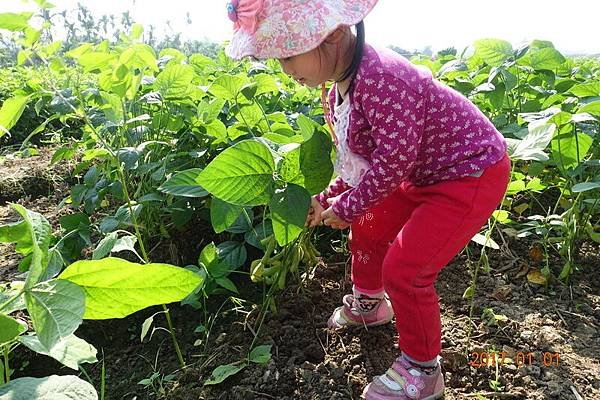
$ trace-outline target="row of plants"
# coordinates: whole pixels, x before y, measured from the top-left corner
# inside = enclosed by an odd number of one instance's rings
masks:
[[[94,273],[94,284],[99,285],[107,302],[119,291],[132,285],[122,276],[130,262],[109,256],[111,252],[129,251],[145,265],[131,274],[144,281],[149,292],[176,285],[180,296],[145,302],[141,292],[138,298],[126,297],[124,302],[142,306],[121,314],[104,313],[103,318],[120,318],[147,306],[181,300],[186,304],[201,308],[204,299],[219,289],[238,292],[229,275],[246,263],[248,245],[268,251],[252,266],[252,280],[276,284],[272,288],[283,288],[288,275],[300,275],[299,262],[315,266],[317,254],[304,223],[311,197],[323,189],[332,178],[331,143],[322,125],[309,118],[314,96],[307,90],[300,90],[271,65],[238,65],[222,56],[215,61],[199,54],[187,57],[173,48],[156,55],[151,47],[138,42],[140,32],[134,32],[117,45],[87,43],[62,55],[59,44],[25,43],[19,57],[20,63],[33,66],[46,78],[42,84],[16,90],[0,111],[4,128],[10,131],[28,106],[53,113],[47,120],[80,125],[82,138],[62,137],[64,145],[55,152],[53,162],[76,160],[75,174],[82,176],[80,184],[74,186],[66,202],[79,212],[61,218],[62,237],[47,240],[41,261],[18,240],[31,237],[8,224],[0,241],[17,243],[17,249],[24,257],[19,269],[32,277],[34,265],[43,264],[47,275],[41,283],[65,280],[75,268],[75,275]],[[186,285],[164,279],[167,272],[155,275],[147,243],[170,239],[174,229],[207,215],[214,230],[230,240],[205,246],[198,258],[198,265],[185,268]],[[47,319],[56,319],[55,328],[71,335],[82,319],[64,328],[56,310],[48,307],[48,318],[40,319],[28,304],[18,309],[2,308],[5,316],[25,308],[34,330],[13,329],[3,343],[8,352],[44,331]],[[55,357],[71,368],[94,358],[88,350],[84,357],[76,352],[84,346],[79,339],[70,339],[72,343],[44,340],[29,349]],[[248,361],[218,368],[207,384],[217,383],[252,362],[268,362],[268,347],[251,344]],[[99,312],[107,303],[100,305],[62,296],[62,286],[48,294],[49,301],[60,301],[59,312],[68,304]],[[19,282],[12,282],[4,289],[8,297],[28,296],[29,285],[22,291]],[[4,386],[5,391],[18,391],[32,380],[22,377]],[[92,246],[92,260],[78,261],[84,248]],[[183,369],[185,362],[173,335],[173,343]],[[9,355],[4,362],[6,383],[10,378]],[[163,309],[172,334],[173,330],[167,308]],[[120,283],[112,294],[105,285]],[[89,292],[89,297],[97,300],[99,293]],[[35,135],[48,128],[46,121]],[[289,91],[280,90],[281,85],[289,85]],[[144,280],[151,273],[156,279]],[[92,244],[91,237],[102,239]]]
[[[80,179],[65,202],[74,211],[60,220],[60,233],[55,237],[43,217],[14,204],[24,221],[0,227],[0,242],[17,242],[16,250],[24,257],[18,269],[27,274],[27,281],[4,284],[0,326],[5,383],[10,379],[10,353],[19,344],[51,356],[61,353],[65,364],[75,369],[79,363],[96,359],[90,346],[72,335],[83,319],[121,318],[143,307],[177,301],[202,309],[208,297],[218,292],[238,292],[233,274],[248,274],[252,281],[270,285],[263,309],[275,307],[272,294],[285,286],[291,275],[300,280],[318,262],[311,231],[303,227],[311,196],[321,191],[332,178],[332,145],[324,125],[317,93],[298,85],[282,73],[277,63],[234,62],[220,53],[215,59],[199,54],[188,56],[175,49],[155,50],[141,41],[143,32],[139,26],[117,42],[84,43],[65,52],[60,42],[45,43],[43,34],[29,25],[30,14],[0,14],[0,28],[12,30],[21,47],[14,71],[34,71],[39,80],[14,89],[0,110],[0,136],[11,131],[27,111],[44,118],[27,136],[52,134],[60,145],[54,153],[53,163],[69,160],[76,164],[73,174]],[[600,61],[566,59],[549,42],[535,41],[517,50],[505,41],[490,39],[476,42],[471,53],[447,51],[432,57],[414,57],[413,62],[428,66],[436,77],[471,98],[506,136],[514,164],[513,177],[503,208],[494,214],[493,225],[517,239],[531,236],[544,250],[544,273],[567,280],[576,268],[576,248],[582,240],[600,241],[598,211],[600,180]],[[155,244],[176,240],[179,229],[205,224],[215,240],[204,247],[196,264],[181,268],[153,263]],[[147,282],[147,291],[127,295],[125,303],[140,304],[140,308],[115,311],[95,302],[108,301],[125,288],[115,285],[128,279],[127,271]],[[218,368],[208,383],[217,383],[253,362],[268,361],[268,348],[253,344],[246,360]],[[181,291],[166,297],[143,299],[166,281],[165,275],[181,277]],[[175,339],[167,307],[163,310],[182,369],[186,364]],[[474,239],[485,246],[498,248],[490,229]],[[141,263],[135,264],[109,255],[126,250]],[[564,261],[560,270],[554,270],[549,260],[556,254]],[[81,260],[83,249],[91,249],[91,260]],[[57,135],[52,123],[70,127]],[[27,310],[27,317],[13,317],[17,310]],[[264,254],[254,261],[248,257],[258,251]],[[1,390],[14,390],[16,379]],[[161,280],[145,280],[157,274]]]
[[[507,139],[510,157],[516,162],[508,192],[509,200],[504,210],[495,215],[499,224],[507,227],[504,231],[517,238],[533,236],[543,250],[544,275],[549,276],[556,272],[565,281],[577,267],[575,255],[582,240],[600,241],[599,211],[600,192],[600,60],[592,58],[572,59],[564,57],[550,42],[537,40],[516,49],[508,42],[495,39],[475,41],[473,55],[442,54],[434,60],[417,58],[412,61],[427,65],[440,80],[466,95],[486,113]],[[551,270],[549,261],[552,254],[560,254],[564,264],[560,272]]]

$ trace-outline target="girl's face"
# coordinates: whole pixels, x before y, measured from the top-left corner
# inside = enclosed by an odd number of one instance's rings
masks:
[[[335,79],[340,76],[350,62],[348,55],[353,43],[353,37],[349,27],[340,27],[330,34],[318,48],[302,54],[287,58],[279,59],[281,65],[284,72],[300,83],[310,87],[317,87],[326,82]]]
[[[311,87],[317,87],[332,78],[333,71],[335,67],[325,52],[321,51],[317,48],[306,53],[282,59],[278,59],[284,72],[301,84]]]

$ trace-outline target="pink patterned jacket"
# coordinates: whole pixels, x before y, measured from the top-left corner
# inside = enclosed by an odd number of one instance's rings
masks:
[[[349,148],[366,159],[370,166],[356,187],[350,187],[338,177],[317,199],[327,209],[327,198],[339,196],[332,205],[333,211],[342,219],[352,222],[397,189],[404,180],[417,185],[428,185],[447,180],[457,179],[479,172],[501,160],[506,153],[506,144],[503,137],[483,113],[463,95],[434,79],[428,70],[414,65],[403,57],[388,49],[377,49],[365,44],[364,55],[350,94],[350,100],[352,108],[347,135]],[[330,93],[330,104],[335,104],[335,87]]]

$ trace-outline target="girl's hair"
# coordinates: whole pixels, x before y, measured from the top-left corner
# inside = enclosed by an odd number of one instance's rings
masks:
[[[365,41],[365,33],[364,22],[360,21],[359,23],[355,25],[356,33],[356,40],[353,58],[351,63],[342,76],[338,81],[343,81],[351,77],[350,88],[357,73],[363,56]]]

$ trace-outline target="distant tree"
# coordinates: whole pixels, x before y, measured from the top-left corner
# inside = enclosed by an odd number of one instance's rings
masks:
[[[449,55],[454,56],[458,55],[457,54],[457,49],[453,47],[449,47],[441,50],[437,52],[437,57],[441,57]]]
[[[52,27],[61,26],[64,33],[62,51],[68,51],[85,42],[98,43],[104,40],[108,40],[113,43],[117,42],[123,34],[129,34],[135,22],[129,11],[124,12],[118,16],[112,15],[104,15],[96,16],[82,3],[78,3],[76,9],[68,10],[40,9],[36,16],[46,25]],[[170,21],[166,21],[167,34],[163,36],[158,35],[155,25],[148,25],[142,38],[144,42],[151,46],[158,52],[166,48],[175,48],[188,55],[195,53],[200,53],[212,58],[216,58],[223,46],[207,39],[183,40],[181,32],[175,32]],[[13,34],[0,34],[0,65],[14,65],[20,48]],[[57,28],[44,29],[40,40],[44,43],[49,43],[55,40]],[[185,23],[191,26],[192,20],[189,11],[185,16]]]

